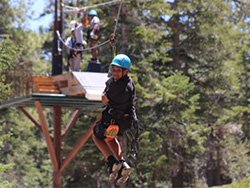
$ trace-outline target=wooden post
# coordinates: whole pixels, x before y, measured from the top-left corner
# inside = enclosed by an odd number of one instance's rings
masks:
[[[52,161],[52,164],[54,168],[54,170],[58,170],[58,164],[55,152],[52,141],[49,134],[48,128],[48,124],[47,122],[44,114],[43,111],[41,104],[39,101],[35,101],[35,105],[37,109],[39,116],[40,122],[42,129],[42,131],[44,135],[48,148],[49,153]]]
[[[53,187],[56,188],[62,188],[62,173],[66,167],[77,154],[83,146],[91,136],[93,131],[93,127],[95,126],[96,122],[100,120],[101,118],[101,114],[98,118],[94,124],[92,124],[85,134],[83,136],[75,147],[66,158],[62,163],[62,159],[61,155],[62,145],[62,138],[67,136],[67,134],[70,129],[75,123],[80,112],[79,108],[74,112],[70,120],[67,125],[66,129],[64,130],[64,134],[61,134],[62,130],[62,107],[57,105],[58,106],[53,106],[53,120],[54,136],[53,140],[49,133],[48,127],[48,123],[47,121],[41,104],[40,101],[36,100],[35,102],[35,106],[39,115],[40,125],[23,107],[19,108],[37,127],[41,129],[45,138],[50,156],[52,163],[54,172],[53,177]]]
[[[22,112],[23,112],[24,115],[37,127],[38,127],[38,129],[42,132],[43,132],[42,129],[41,125],[37,122],[33,116],[27,111],[26,110],[24,107],[18,107],[18,109]],[[53,138],[50,134],[50,138],[53,142]]]
[[[62,111],[61,106],[54,106],[53,109],[53,118],[54,136],[54,148],[57,161],[58,165],[58,169],[54,169],[54,180],[53,182],[54,188],[60,188],[62,187],[62,183],[61,172],[59,171],[61,164],[61,135],[62,117]]]
[[[73,114],[71,118],[67,124],[65,129],[62,134],[62,138],[60,139],[64,140],[67,136],[67,135],[71,129],[76,123],[77,119],[78,118],[80,114],[80,110],[78,108]]]
[[[87,131],[83,136],[82,138],[72,151],[70,153],[67,157],[63,162],[60,169],[60,172],[62,172],[65,168],[76,155],[79,152],[82,147],[87,141],[91,136],[93,131],[93,128],[95,124],[93,124]]]
[[[100,121],[101,117],[101,115],[100,115],[95,122],[94,122],[83,136],[76,146],[75,147],[70,153],[67,157],[63,162],[60,169],[60,172],[62,172],[65,168],[76,155],[87,141],[92,135],[94,126],[95,126],[97,121]]]
[[[63,70],[62,69],[62,59],[63,61],[62,55],[62,51],[59,51],[58,49],[60,46],[61,42],[59,43],[58,44],[58,40],[56,32],[58,29],[61,35],[62,33],[62,20],[60,20],[59,22],[58,13],[58,8],[61,12],[61,14],[60,18],[62,19],[62,4],[61,0],[56,0],[54,1],[55,5],[55,12],[54,21],[53,38],[52,55],[52,75],[57,75],[62,74]],[[60,4],[60,7],[58,7],[58,4]]]
[[[29,111],[26,111],[24,107],[19,107],[18,109],[22,111],[27,118],[37,127],[40,128],[38,129],[42,131],[42,128],[38,122],[34,119],[30,113],[27,112]]]

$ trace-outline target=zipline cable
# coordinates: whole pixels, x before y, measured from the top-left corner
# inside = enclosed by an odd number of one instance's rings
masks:
[[[122,4],[122,0],[120,2],[120,3],[117,15],[116,20],[116,21],[115,27],[113,32],[115,35],[117,28],[118,22],[120,15]]]
[[[108,44],[110,40],[107,40],[100,44],[96,46],[88,48],[83,49],[79,49],[73,48],[67,45],[63,39],[62,39],[58,30],[56,32],[59,40],[65,45],[68,49],[76,51],[83,51],[81,52],[86,51],[88,51],[93,49],[98,48],[107,44],[107,42]]]
[[[120,15],[122,4],[123,3],[122,0],[121,1],[119,7],[117,16],[115,22],[116,22],[115,25],[113,33],[111,34],[112,36],[111,35],[112,39],[110,40],[110,44],[112,49],[113,57],[115,57],[117,52],[116,49],[116,47],[114,43],[115,39],[115,34],[117,29],[118,23],[120,16]]]
[[[90,47],[91,48],[79,49],[73,48],[67,45],[63,39],[62,38],[58,30],[56,32],[59,40],[69,49],[72,50],[79,52],[80,51],[82,52],[91,50],[97,48],[98,48],[105,45],[110,42],[110,39],[105,41],[102,43],[96,46]],[[118,21],[120,16],[122,4],[123,0],[119,0],[120,2],[119,8],[118,11],[116,18],[116,20],[114,21],[116,21],[113,33],[111,33],[115,36],[118,24]],[[119,1],[117,0],[116,0],[117,2]]]
[[[62,6],[69,9],[79,10],[83,9],[87,9],[99,7],[103,6],[112,5],[117,3],[121,1],[122,0],[114,0],[107,2],[93,5],[82,7],[82,8],[70,6],[68,5],[64,5],[66,4],[62,3]]]

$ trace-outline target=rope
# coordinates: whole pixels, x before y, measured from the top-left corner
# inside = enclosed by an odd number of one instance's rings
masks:
[[[117,28],[118,22],[120,15],[122,4],[122,0],[120,2],[120,3],[117,16],[116,18],[116,22],[115,27],[113,32],[115,35]]]
[[[115,3],[122,1],[120,0],[114,0],[107,2],[93,5],[82,7],[82,8],[65,5],[66,4],[62,3],[62,6],[66,7],[65,8],[77,10],[94,8],[103,6],[117,4]]]
[[[97,48],[98,48],[107,44],[108,42],[109,44],[109,40],[104,41],[104,42],[96,46],[88,48],[83,49],[79,49],[73,48],[67,45],[61,37],[59,31],[57,30],[56,32],[59,40],[69,49],[72,50],[79,52],[80,50],[81,52],[91,50]]]
[[[73,48],[67,45],[62,38],[58,30],[56,32],[59,40],[69,49],[72,50],[79,52],[80,51],[82,52],[91,50],[97,48],[98,48],[105,45],[110,42],[110,39],[105,41],[102,43],[96,46],[90,47],[91,48],[79,49]],[[108,3],[112,2],[116,2],[120,1],[120,3],[116,19],[116,21],[113,33],[115,35],[117,29],[118,23],[118,22],[120,15],[122,5],[122,1],[124,0],[113,0],[115,1],[106,2]],[[103,2],[102,4],[104,4]]]

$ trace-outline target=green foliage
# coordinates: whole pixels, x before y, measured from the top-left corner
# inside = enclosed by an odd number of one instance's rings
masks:
[[[222,148],[223,146],[222,153],[221,151],[223,160],[222,162],[225,169],[226,170],[222,173],[225,173],[226,176],[230,176],[232,178],[233,182],[238,181],[250,175],[250,166],[249,168],[250,162],[250,157],[248,156],[249,152],[249,143],[238,140],[231,136],[227,136],[222,142]]]
[[[153,133],[153,132],[146,131],[141,135],[140,140],[140,146],[141,148],[137,166],[138,171],[137,174],[132,177],[134,181],[134,185],[137,187],[151,187],[158,183],[157,182],[158,180],[162,180],[163,176],[166,176],[165,177],[169,175],[168,166],[168,159],[166,155],[162,154],[161,154],[164,149],[163,142],[165,141],[158,135]]]
[[[235,27],[235,22],[230,22],[231,17],[234,13],[229,2],[211,0],[204,2],[191,2],[181,1],[170,3],[171,10],[167,13],[171,15],[170,19],[165,23],[159,21],[160,13],[158,19],[153,13],[157,6],[160,11],[159,2],[150,2],[138,10],[144,23],[136,28],[137,45],[140,50],[136,71],[138,76],[137,83],[139,98],[139,111],[141,119],[148,129],[158,135],[164,140],[163,147],[167,152],[163,152],[167,157],[166,165],[172,176],[167,176],[163,179],[169,181],[177,174],[179,181],[183,184],[173,185],[178,187],[189,186],[195,183],[195,179],[201,176],[205,173],[201,166],[206,162],[207,149],[206,146],[210,142],[209,138],[212,131],[210,125],[216,122],[223,124],[233,120],[239,123],[239,119],[231,115],[235,110],[226,114],[230,108],[230,104],[237,103],[236,93],[240,93],[241,83],[237,74],[242,74],[235,60],[239,58],[241,46],[238,40],[245,40],[245,33],[239,28]],[[178,168],[184,168],[182,173],[178,174]],[[152,183],[151,186],[156,186],[158,183]],[[150,27],[156,23],[157,27]],[[153,161],[158,161],[156,156]],[[240,108],[244,111],[248,108]],[[242,113],[238,110],[238,114]]]
[[[14,184],[10,182],[12,181],[9,181],[5,180],[5,174],[11,172],[12,169],[13,171],[13,166],[15,165],[11,163],[7,164],[4,164],[0,163],[0,187],[6,187],[6,188],[14,186],[12,185]],[[2,130],[0,127],[0,152],[3,151],[4,142],[7,142],[9,139],[11,135],[9,134],[3,134],[2,136]]]
[[[250,137],[249,120],[250,79],[249,72],[249,19],[238,1],[209,0],[205,1],[189,1],[183,0],[167,2],[163,0],[149,1],[139,1],[124,2],[117,30],[117,52],[129,54],[133,62],[133,77],[136,83],[138,97],[137,108],[140,122],[145,125],[145,130],[140,136],[140,152],[135,164],[128,186],[133,187],[199,187],[208,185],[223,184],[232,181],[238,181],[249,175],[249,146],[248,141]],[[52,169],[45,143],[43,138],[37,129],[30,125],[28,121],[15,111],[1,113],[2,132],[0,142],[3,146],[0,154],[1,162],[0,169],[1,173],[0,186],[9,186],[17,184],[24,187],[51,187]],[[39,35],[22,29],[24,13],[27,9],[23,2],[19,1],[12,8],[8,1],[2,0],[0,10],[3,15],[0,19],[0,33],[8,33],[11,40],[6,40],[0,43],[0,100],[7,99],[11,94],[11,89],[17,89],[17,79],[10,73],[18,70],[23,74],[50,74],[51,70],[50,57],[52,33],[43,31]],[[88,142],[73,161],[64,174],[64,187],[108,187],[107,176],[104,159],[92,142]],[[73,128],[63,146],[63,158],[74,148],[76,143],[96,117],[96,113],[84,113]],[[102,23],[101,41],[107,40],[113,31],[118,5],[98,8]],[[104,47],[99,49],[101,60],[106,70],[113,56],[112,49]],[[231,130],[225,134],[224,125],[234,123],[242,128],[243,134],[239,136]],[[102,1],[63,1],[79,7],[107,1]],[[73,19],[79,19],[76,14],[65,15],[65,23]],[[23,63],[27,65],[31,62],[33,68],[20,69],[19,65]],[[65,112],[64,125],[68,120],[70,112]],[[235,186],[248,186],[248,180]],[[45,111],[51,123],[51,112]],[[90,57],[87,52],[84,56],[84,62]],[[66,23],[65,32],[69,33]],[[12,26],[15,19],[16,28]]]
[[[45,187],[51,185],[51,179],[52,175],[51,162],[49,158],[48,153],[44,139],[37,128],[33,125],[21,114],[16,111],[8,112],[8,111],[4,113],[4,117],[2,120],[2,124],[3,130],[2,134],[9,135],[8,139],[4,144],[4,148],[0,153],[2,157],[1,162],[12,164],[12,169],[4,173],[4,176],[7,181],[12,182],[19,185],[23,187],[33,187],[40,186]]]
[[[7,98],[11,91],[11,86],[10,84],[6,84],[6,77],[3,73],[13,68],[17,62],[20,52],[18,45],[17,47],[14,42],[10,40],[4,40],[4,41],[0,43],[0,84],[0,101]]]

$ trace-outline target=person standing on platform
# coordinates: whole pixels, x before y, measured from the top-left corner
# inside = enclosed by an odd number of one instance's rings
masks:
[[[90,59],[93,61],[98,61],[98,54],[97,43],[100,37],[99,38],[100,24],[100,20],[98,16],[98,14],[96,10],[90,10],[88,13],[88,20],[90,24],[89,25],[87,33],[87,38],[90,43],[90,47],[93,48],[91,51],[92,58]]]
[[[69,54],[68,59],[68,63],[70,67],[70,71],[80,71],[80,64],[82,60],[82,54],[83,54],[81,50],[83,50],[86,46],[87,44],[85,40],[83,40],[83,25],[74,20],[70,22],[71,28],[71,36],[67,38],[66,43],[66,44],[69,48],[68,52]]]

